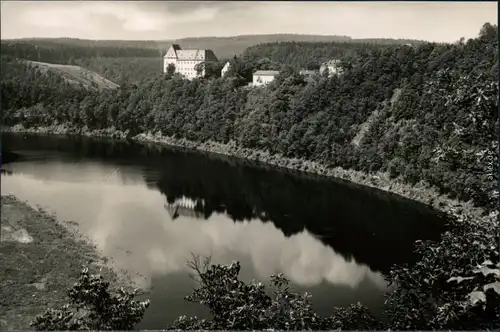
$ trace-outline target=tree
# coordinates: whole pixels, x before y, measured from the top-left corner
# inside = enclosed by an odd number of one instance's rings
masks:
[[[90,274],[86,267],[81,272],[78,282],[68,291],[68,296],[71,302],[58,309],[47,309],[43,314],[36,317],[31,326],[37,330],[133,330],[136,324],[142,320],[144,314],[150,303],[149,300],[140,302],[133,301],[136,291],[128,292],[122,288],[118,289],[117,294],[112,294],[109,289],[110,283],[103,280],[102,276]]]
[[[484,38],[489,40],[492,39],[497,38],[498,34],[498,29],[496,25],[492,25],[491,23],[485,23],[482,27],[480,31],[479,36],[480,38]]]
[[[428,93],[440,98],[446,107],[467,111],[460,114],[453,123],[453,130],[447,141],[443,141],[435,150],[434,162],[440,162],[473,176],[473,181],[481,183],[482,192],[471,193],[467,196],[474,196],[474,199],[484,205],[494,208],[498,207],[498,136],[496,130],[498,126],[498,83],[487,79],[483,74],[471,74],[466,76],[456,73],[442,72],[438,79],[448,81],[450,84],[431,84]]]
[[[500,326],[500,277],[498,221],[498,212],[490,215],[487,223],[480,223],[474,220],[472,216],[465,213],[452,220],[440,241],[417,241],[415,252],[420,259],[413,265],[394,266],[387,280],[398,287],[387,295],[387,313],[390,328],[401,330],[458,330],[481,329],[498,330]]]
[[[204,75],[204,71],[206,75],[206,62],[203,62],[196,64],[194,68],[196,72],[198,77],[202,77]]]
[[[176,68],[174,64],[171,63],[167,65],[167,75],[169,76],[173,76],[175,74]]]
[[[310,294],[299,294],[289,287],[289,281],[281,274],[271,276],[271,284],[275,289],[272,297],[267,294],[263,283],[254,281],[247,284],[238,279],[240,268],[239,262],[234,262],[229,265],[215,265],[210,263],[210,258],[202,259],[198,256],[194,256],[188,264],[194,272],[193,277],[199,282],[200,288],[195,289],[191,296],[186,297],[187,301],[205,305],[210,310],[211,320],[201,320],[184,316],[180,317],[169,329],[182,330],[195,330],[199,329],[220,330],[259,330],[268,329],[291,330],[307,330],[347,328],[351,329],[376,328],[381,326],[376,320],[365,308],[358,304],[346,309],[335,309],[333,317],[319,317],[309,301]]]

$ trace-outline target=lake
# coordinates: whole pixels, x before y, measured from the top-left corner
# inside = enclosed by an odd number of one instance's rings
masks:
[[[383,276],[392,265],[413,261],[412,246],[415,239],[436,239],[443,230],[443,216],[427,206],[384,192],[332,179],[249,165],[230,158],[222,158],[153,145],[84,138],[15,134],[2,134],[2,144],[22,156],[17,161],[2,166],[10,174],[1,174],[1,194],[13,194],[33,205],[40,205],[64,220],[73,220],[79,223],[80,231],[87,236],[122,269],[128,271],[139,284],[152,288],[147,296],[152,302],[139,329],[161,329],[180,315],[207,316],[205,307],[183,301],[196,285],[190,277],[186,262],[192,254],[210,255],[214,263],[228,263],[238,259],[242,266],[241,279],[248,281],[253,278],[267,282],[269,275],[282,272],[290,279],[295,289],[313,294],[311,301],[320,314],[327,315],[334,306],[344,306],[360,302],[379,315],[387,286]]]

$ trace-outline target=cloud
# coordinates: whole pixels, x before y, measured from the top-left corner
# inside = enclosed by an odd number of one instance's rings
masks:
[[[255,5],[250,2],[244,1],[170,1],[168,2],[153,2],[148,4],[153,4],[152,7],[161,10],[166,10],[170,13],[175,14],[179,14],[190,13],[202,9],[210,9],[214,10],[218,12],[229,12],[240,9],[251,9]],[[145,3],[145,7],[148,7]]]
[[[226,36],[247,34],[294,33],[336,35],[348,35],[355,38],[409,38],[436,41],[454,41],[463,36],[467,38],[475,37],[484,22],[497,22],[497,4],[492,2],[444,2],[440,3],[420,2],[276,2],[218,1],[153,2],[115,1],[98,2],[90,1],[3,1],[1,14],[2,38],[37,37],[67,37],[105,39],[171,39],[201,36]]]
[[[185,5],[184,10],[171,11],[171,7],[176,8],[170,4],[160,3],[160,6],[144,6],[140,3],[128,2],[99,2],[94,2],[52,2],[46,2],[42,5],[36,4],[29,6],[20,5],[20,19],[24,25],[39,29],[50,28],[56,28],[63,32],[67,29],[106,33],[109,29],[133,32],[161,32],[176,24],[208,22],[213,20],[218,11],[217,7],[203,6],[191,6],[190,11]],[[119,22],[119,26],[111,26],[105,23]]]

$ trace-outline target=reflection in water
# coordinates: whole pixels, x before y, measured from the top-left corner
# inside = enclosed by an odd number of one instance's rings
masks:
[[[382,274],[393,264],[411,260],[411,245],[416,238],[435,238],[441,230],[441,217],[426,207],[388,194],[338,182],[231,164],[204,156],[130,144],[50,137],[7,135],[4,142],[23,155],[24,161],[5,166],[13,175],[2,175],[2,194],[11,193],[34,204],[39,204],[57,213],[60,218],[79,221],[81,230],[92,238],[105,254],[112,257],[118,266],[145,276],[136,280],[154,288],[150,296],[152,302],[141,328],[159,328],[181,314],[204,315],[203,309],[182,301],[194,285],[187,275],[186,259],[193,253],[211,255],[215,263],[227,263],[234,259],[242,261],[242,279],[267,279],[269,275],[281,272],[288,276],[299,290],[312,292],[314,303],[320,313],[325,314],[335,305],[345,305],[359,301],[376,310],[383,302],[382,293],[386,286]]]
[[[200,210],[204,208],[204,200],[197,200],[195,201],[184,196],[178,199],[175,199],[173,203],[166,201],[165,205],[165,209],[169,212],[170,217],[174,220],[178,218],[181,215],[186,217],[195,218],[200,218],[203,216]]]
[[[122,184],[118,176],[102,183],[103,176],[96,176],[96,180],[83,182],[66,182],[60,179],[61,174],[91,173],[94,168],[79,164],[57,164],[56,170],[53,174],[47,166],[41,180],[26,174],[27,167],[20,167],[20,173],[2,179],[3,194],[13,193],[23,198],[58,211],[61,218],[69,220],[78,220],[83,231],[90,236],[105,253],[114,256],[119,267],[139,272],[150,278],[156,274],[165,274],[182,271],[187,272],[186,261],[191,252],[211,254],[215,261],[223,261],[227,253],[232,253],[239,257],[245,256],[251,261],[258,278],[265,278],[274,273],[283,272],[297,285],[311,286],[325,281],[354,287],[366,276],[384,288],[384,283],[380,275],[372,272],[367,266],[346,260],[305,230],[287,237],[272,223],[265,223],[257,219],[236,223],[221,214],[212,214],[205,223],[181,214],[178,222],[173,222],[169,212],[158,208],[164,198],[161,194],[137,183]],[[125,248],[141,259],[131,260],[121,253]],[[148,282],[142,286],[149,286],[150,280],[138,279],[138,282]]]

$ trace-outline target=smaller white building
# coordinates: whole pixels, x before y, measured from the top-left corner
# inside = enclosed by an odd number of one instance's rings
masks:
[[[315,77],[318,75],[318,71],[312,70],[302,70],[298,73],[303,76],[305,81],[309,82],[313,82]]]
[[[305,76],[305,77],[309,77],[314,76],[318,74],[318,72],[313,70],[300,70],[299,74]]]
[[[228,63],[227,61],[221,71],[221,77],[224,77],[227,73],[231,66],[229,60]]]
[[[322,64],[320,68],[320,74],[323,74],[327,69],[328,71],[328,76],[330,76],[337,75],[342,73],[342,69],[340,65],[341,60],[337,59],[334,59]]]
[[[262,86],[272,82],[279,73],[279,71],[268,71],[260,70],[253,73],[253,77],[252,84],[254,86]]]

